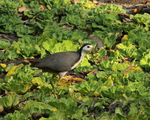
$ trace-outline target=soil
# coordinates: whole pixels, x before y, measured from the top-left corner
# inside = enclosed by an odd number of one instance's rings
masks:
[[[97,0],[100,2],[110,3],[121,4],[142,4],[147,2],[145,1],[150,1],[150,0]]]
[[[115,4],[122,5],[124,9],[128,10],[127,11],[127,14],[138,14],[136,13],[141,14],[147,13],[150,14],[150,0],[97,0],[98,3],[96,4],[100,4],[100,5],[104,3],[105,4]],[[132,22],[128,19],[128,20],[124,22]],[[91,0],[94,1],[96,0]],[[123,18],[125,17],[124,15]]]

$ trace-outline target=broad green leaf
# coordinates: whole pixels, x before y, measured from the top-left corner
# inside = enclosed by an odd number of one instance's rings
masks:
[[[0,98],[0,106],[8,108],[11,107],[16,106],[19,102],[20,99],[18,95],[16,94],[11,94],[13,95],[8,95],[4,97]]]
[[[77,46],[79,45],[75,45],[71,40],[65,40],[61,43],[56,43],[52,49],[52,51],[51,49],[52,53],[64,51],[73,51],[77,50]]]
[[[0,49],[8,49],[6,48],[10,47],[10,42],[9,42],[5,40],[1,40],[0,38]]]

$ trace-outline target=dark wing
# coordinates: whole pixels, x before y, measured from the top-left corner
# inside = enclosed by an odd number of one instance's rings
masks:
[[[46,69],[48,70],[49,68],[49,71],[58,72],[62,72],[71,70],[71,68],[75,63],[79,61],[80,57],[80,54],[77,52],[58,52],[60,53],[56,53],[46,57],[46,58],[40,60],[35,66],[42,69]]]

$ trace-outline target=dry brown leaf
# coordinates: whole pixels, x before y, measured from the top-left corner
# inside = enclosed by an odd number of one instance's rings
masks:
[[[148,0],[144,3],[148,6],[150,6],[150,0]]]
[[[28,10],[28,8],[26,7],[21,7],[17,10],[20,12],[23,12]]]
[[[106,56],[102,58],[100,58],[100,59],[95,61],[96,64],[108,59],[110,57]]]
[[[13,95],[17,93],[13,92],[8,92],[5,94],[9,95]]]
[[[79,0],[71,0],[72,3],[75,3],[81,1]]]
[[[132,13],[133,12],[134,13],[138,13],[138,9],[137,8],[133,9]]]
[[[68,84],[68,82],[66,81],[61,81],[63,82],[58,82],[58,86],[63,86]]]
[[[124,73],[126,73],[132,70],[141,72],[142,71],[144,70],[140,69],[142,68],[132,65],[128,66],[123,72]]]
[[[26,105],[24,103],[20,103],[19,106],[19,108],[22,108]]]
[[[40,5],[40,10],[47,10],[46,6],[42,5]]]
[[[123,22],[127,23],[132,22],[132,21],[129,16],[128,14],[121,13],[119,14],[118,14],[122,22]]]
[[[98,72],[98,69],[94,69],[94,70],[88,73],[89,74],[94,74]]]
[[[72,76],[65,76],[63,77],[62,77],[60,82],[58,82],[59,87],[60,86],[63,86],[71,83],[78,82],[82,82],[87,81],[81,78],[76,78]]]
[[[81,78],[73,78],[71,79],[69,79],[71,80],[69,81],[80,82],[87,81]]]

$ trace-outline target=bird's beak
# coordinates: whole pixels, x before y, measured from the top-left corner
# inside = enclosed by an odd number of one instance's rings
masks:
[[[91,50],[94,50],[96,48],[93,46],[91,46]]]

